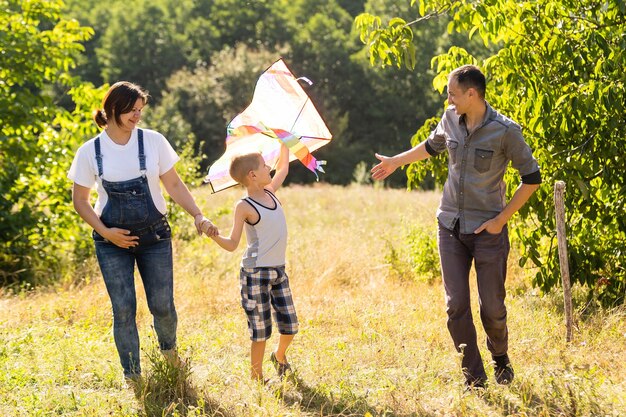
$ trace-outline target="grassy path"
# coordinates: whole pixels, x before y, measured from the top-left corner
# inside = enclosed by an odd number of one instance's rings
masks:
[[[133,416],[137,415],[316,416],[504,416],[626,416],[626,309],[579,315],[573,344],[565,346],[560,294],[541,295],[533,289],[511,255],[508,288],[510,354],[517,376],[509,388],[491,384],[482,396],[463,392],[458,357],[447,334],[443,291],[438,275],[433,283],[409,273],[408,232],[417,228],[434,231],[434,212],[439,198],[436,193],[411,193],[367,187],[334,187],[325,185],[312,187],[290,186],[278,193],[288,215],[289,230],[288,269],[302,327],[288,355],[297,372],[287,382],[264,389],[248,380],[248,343],[245,318],[239,307],[237,274],[240,252],[226,253],[206,238],[175,241],[176,301],[179,318],[179,346],[191,366],[190,375],[180,375],[163,364],[155,350],[150,318],[141,288],[138,315],[143,354],[143,365],[149,383],[138,399],[122,383],[121,373],[112,338],[110,304],[96,267],[88,268],[87,284],[18,296],[0,298],[0,416]],[[230,210],[241,191],[230,190],[211,197],[202,189],[195,193],[222,229],[230,227]],[[266,376],[275,375],[269,360],[265,365]],[[481,346],[484,358],[489,353]]]

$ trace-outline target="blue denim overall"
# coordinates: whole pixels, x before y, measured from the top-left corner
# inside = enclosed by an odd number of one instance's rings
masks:
[[[134,268],[136,263],[145,289],[148,306],[153,318],[160,349],[165,350],[173,349],[176,344],[177,317],[173,297],[173,267],[171,237],[171,230],[166,218],[155,206],[151,196],[146,175],[146,164],[142,130],[138,128],[139,161],[141,176],[130,180],[115,182],[110,182],[103,179],[102,157],[99,136],[95,141],[95,150],[99,176],[108,198],[100,218],[106,226],[130,230],[130,235],[139,237],[138,245],[129,249],[119,247],[111,243],[94,231],[93,235],[97,257],[107,290],[111,300],[113,313],[113,332],[116,345],[125,376],[131,377],[141,373],[139,338],[135,319],[136,315],[136,297],[134,281]]]

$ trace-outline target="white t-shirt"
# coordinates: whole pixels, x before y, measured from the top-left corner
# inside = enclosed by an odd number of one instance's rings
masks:
[[[163,135],[153,130],[143,129],[144,153],[146,157],[146,174],[151,195],[156,208],[165,215],[167,207],[160,186],[160,176],[169,171],[180,158]],[[102,158],[103,177],[106,181],[115,182],[129,180],[141,176],[139,160],[138,139],[137,129],[133,129],[129,142],[122,146],[112,141],[105,131],[100,132],[100,146]],[[68,173],[68,178],[77,184],[91,189],[95,184],[98,197],[93,211],[100,215],[108,200],[107,194],[98,175],[98,169],[95,154],[95,138],[92,138],[81,146],[77,151]]]

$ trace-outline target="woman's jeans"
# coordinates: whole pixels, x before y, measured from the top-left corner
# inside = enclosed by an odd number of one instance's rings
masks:
[[[102,241],[95,241],[96,252],[106,287],[112,303],[114,338],[125,376],[137,375],[141,373],[139,339],[135,318],[137,305],[134,281],[134,267],[136,262],[146,294],[149,309],[154,319],[154,328],[156,332],[160,349],[167,350],[175,348],[176,340],[177,317],[173,297],[173,265],[171,239],[165,239],[154,244],[127,249],[120,248],[110,243]]]

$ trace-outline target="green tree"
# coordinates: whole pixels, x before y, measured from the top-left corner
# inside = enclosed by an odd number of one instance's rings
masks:
[[[121,80],[127,80],[139,84],[148,90],[157,101],[165,88],[166,81],[172,73],[188,64],[189,41],[178,29],[176,19],[172,18],[171,12],[162,1],[158,2],[140,0],[133,3],[133,7],[127,7],[127,3],[114,3],[108,9],[107,25],[96,52],[103,80],[109,84]]]
[[[212,0],[208,2],[211,6],[208,16],[212,25],[218,28],[220,44],[217,46],[221,49],[226,46],[234,46],[238,43],[244,43],[251,47],[260,46],[271,49],[277,45],[286,42],[291,34],[285,30],[286,26],[281,14],[276,12],[284,5],[284,0],[258,0],[254,1],[228,0]]]
[[[437,0],[429,1],[413,1],[417,18],[408,25],[441,15],[450,16],[448,31],[478,36],[487,45],[497,45],[501,48],[487,59],[477,59],[461,48],[452,48],[432,61],[438,73],[432,84],[442,93],[445,87],[447,73],[458,65],[475,62],[485,70],[489,82],[487,99],[492,105],[519,122],[540,163],[545,184],[538,193],[535,201],[521,211],[522,222],[517,234],[523,245],[522,266],[529,258],[537,267],[533,283],[547,291],[560,282],[556,243],[552,185],[556,179],[567,183],[566,210],[568,219],[569,261],[573,280],[585,285],[606,305],[623,303],[626,290],[626,266],[624,262],[624,248],[626,244],[626,222],[623,214],[626,207],[626,162],[623,157],[626,78],[622,63],[626,62],[626,4],[623,0],[597,1],[560,1],[548,0],[511,2],[503,0],[485,2]],[[362,15],[356,19],[364,41],[369,43],[372,60],[387,65],[412,65],[412,49],[406,46],[412,35],[403,19],[392,19],[386,26],[374,15]],[[439,172],[444,171],[441,159],[411,167],[412,184],[419,183],[429,169]],[[423,140],[436,120],[431,120],[413,137],[413,143]],[[509,173],[510,194],[516,182]]]
[[[81,26],[75,20],[66,20],[61,17],[62,1],[34,0],[25,1],[1,0],[0,5],[0,110],[0,277],[5,285],[23,281],[34,281],[58,278],[64,272],[75,252],[88,250],[80,241],[80,228],[74,216],[66,173],[74,150],[82,140],[93,134],[94,126],[90,121],[90,111],[102,93],[68,75],[75,58],[82,50],[81,42],[87,40],[93,31]],[[58,105],[52,92],[55,85],[61,86],[74,100],[74,109],[70,112]]]
[[[350,55],[358,50],[358,46],[350,34],[353,18],[333,0],[324,0],[317,2],[309,2],[302,0],[294,0],[284,12],[294,35],[290,43],[292,51],[286,58],[296,76],[307,76],[314,84],[306,90],[334,136],[332,146],[325,147],[316,152],[316,157],[328,161],[327,173],[322,175],[322,180],[337,183],[351,182],[353,170],[362,157],[365,141],[357,141],[349,128],[358,104],[352,100],[355,96],[355,84],[363,72],[350,59]],[[299,182],[315,180],[297,165],[290,175],[290,179]]]
[[[93,35],[83,42],[84,50],[80,55],[75,57],[76,67],[72,70],[72,74],[82,79],[95,85],[102,85],[104,82],[102,76],[102,66],[96,53],[96,48],[100,45],[102,36],[108,26],[110,17],[109,9],[111,6],[111,2],[103,2],[99,0],[66,0],[62,13],[67,19],[76,19],[82,25],[87,26],[93,29]]]
[[[347,12],[354,17],[364,11],[364,7],[368,0],[338,0],[339,6]]]

